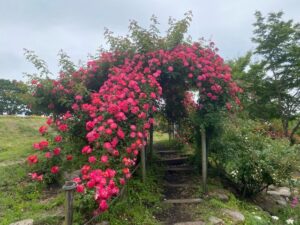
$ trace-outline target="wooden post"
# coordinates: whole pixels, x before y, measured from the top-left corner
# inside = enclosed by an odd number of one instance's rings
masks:
[[[171,123],[172,122],[168,121],[168,130],[169,140],[169,144],[171,140]]]
[[[200,173],[201,167],[200,168],[201,160],[200,162],[201,156],[201,130],[199,126],[195,126],[194,129],[194,135],[196,151],[195,160],[197,167],[199,173]]]
[[[142,172],[142,181],[145,182],[146,180],[146,158],[145,151],[145,147],[143,147],[141,151],[141,156]]]
[[[202,174],[203,190],[204,194],[208,193],[207,192],[207,156],[206,141],[206,137],[205,128],[202,128],[201,131],[201,137],[202,153]]]
[[[66,193],[66,198],[65,215],[65,225],[72,225],[73,221],[73,207],[74,191],[76,187],[76,183],[72,181],[67,181],[63,187],[63,189]]]
[[[154,128],[153,130],[153,125],[152,123],[150,127],[149,142],[149,162],[152,163],[153,155],[153,136]]]
[[[175,141],[175,137],[177,133],[176,127],[177,129],[176,124],[174,121],[173,126],[173,138]]]

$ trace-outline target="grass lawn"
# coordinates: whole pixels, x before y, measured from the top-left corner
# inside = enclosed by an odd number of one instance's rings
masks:
[[[19,161],[25,158],[32,150],[32,143],[42,139],[38,132],[38,128],[44,123],[46,119],[41,117],[26,117],[4,116],[0,116],[0,163],[7,163],[12,162]]]
[[[25,163],[26,158],[32,151],[32,143],[42,139],[37,129],[45,122],[45,118],[39,117],[26,117],[4,116],[0,116],[0,225],[7,225],[18,220],[30,218],[35,219],[36,224],[49,224],[41,221],[45,218],[53,224],[59,224],[56,216],[61,214],[61,209],[64,201],[64,197],[63,193],[57,193],[57,190],[42,191],[42,187],[36,185],[30,182],[27,176],[27,167]],[[48,215],[54,215],[50,219]]]

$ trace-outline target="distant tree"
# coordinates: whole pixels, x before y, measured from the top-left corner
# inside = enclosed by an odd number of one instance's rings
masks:
[[[259,96],[259,101],[255,104],[260,104],[264,103],[271,109],[277,110],[273,115],[280,118],[285,136],[289,138],[292,144],[295,132],[299,129],[300,125],[300,46],[300,23],[295,23],[291,20],[285,21],[282,17],[284,12],[270,13],[266,19],[262,15],[258,10],[255,14],[256,18],[256,22],[254,24],[254,33],[253,42],[257,44],[254,54],[258,55],[260,60],[258,64],[252,66],[251,72],[255,71],[255,80],[259,81],[256,91],[256,95]],[[297,121],[295,125],[289,127],[291,121]]]
[[[0,79],[0,114],[6,113],[10,115],[14,114],[27,113],[29,112],[27,105],[29,97],[28,86],[24,83],[20,81],[14,81],[16,80],[10,81],[11,80]]]
[[[228,61],[231,68],[233,77],[239,85],[244,91],[244,94],[240,97],[244,108],[243,112],[245,112],[253,119],[257,118],[268,121],[274,118],[280,118],[280,115],[277,109],[277,107],[274,101],[272,101],[272,97],[269,92],[269,86],[267,85],[268,81],[264,80],[265,75],[265,71],[263,65],[259,62],[252,62],[253,53],[248,51],[245,55],[233,60]]]

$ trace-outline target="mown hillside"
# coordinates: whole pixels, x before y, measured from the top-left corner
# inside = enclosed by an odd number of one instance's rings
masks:
[[[0,119],[0,225],[7,225],[18,220],[32,218],[36,221],[42,221],[36,224],[47,224],[42,222],[46,217],[50,224],[58,224],[56,216],[62,212],[61,207],[64,200],[62,193],[60,195],[56,190],[44,192],[41,191],[41,187],[37,186],[30,182],[27,175],[28,171],[26,162],[26,157],[32,153],[32,143],[42,138],[39,134],[38,129],[45,121],[45,118],[39,117],[27,117],[1,116]],[[51,218],[47,218],[50,214]]]
[[[28,154],[32,150],[31,148],[34,141],[38,141],[41,138],[38,132],[38,128],[45,122],[45,118],[37,116],[31,117],[2,116],[0,118],[0,163],[6,163],[18,161],[23,160]]]

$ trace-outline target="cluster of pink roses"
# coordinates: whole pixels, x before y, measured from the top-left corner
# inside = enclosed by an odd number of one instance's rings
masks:
[[[131,170],[136,165],[139,152],[145,146],[149,130],[154,121],[150,116],[157,110],[155,104],[162,94],[162,89],[160,84],[161,76],[185,76],[185,83],[180,85],[184,85],[188,88],[198,88],[200,96],[199,104],[194,103],[199,111],[209,102],[216,104],[225,104],[228,109],[232,99],[238,104],[237,94],[242,91],[231,79],[229,66],[224,65],[223,59],[212,50],[203,48],[197,43],[190,46],[181,45],[170,51],[161,50],[144,54],[137,54],[130,58],[124,58],[124,64],[110,68],[107,79],[101,87],[98,92],[93,92],[88,96],[84,96],[68,91],[70,86],[78,80],[92,78],[101,68],[101,61],[115,62],[114,54],[105,54],[102,59],[89,62],[86,69],[82,68],[73,74],[74,80],[64,86],[62,82],[56,81],[52,93],[62,91],[66,94],[74,94],[72,106],[69,111],[59,116],[55,121],[50,117],[46,124],[55,126],[58,132],[63,134],[68,132],[75,124],[83,118],[90,118],[85,121],[85,135],[87,143],[81,150],[82,154],[86,156],[86,161],[81,169],[81,177],[73,179],[77,184],[77,192],[84,193],[89,190],[94,190],[95,198],[99,205],[99,212],[108,209],[108,202],[111,198],[119,193],[119,187],[125,184],[127,179],[131,178]],[[63,141],[63,135],[58,135],[52,140],[50,149],[48,141],[42,141],[34,144],[34,148],[41,151],[45,150],[45,158],[50,161],[52,157],[60,157],[66,160],[72,160],[74,155],[64,154]],[[35,164],[39,162],[37,155],[30,155],[28,159],[29,164]],[[49,169],[49,173],[56,174],[60,172],[60,165],[55,165]],[[37,180],[42,180],[42,174],[32,173],[32,179]],[[41,127],[39,131],[44,136],[49,129],[46,125]],[[84,102],[83,99],[90,99]]]

